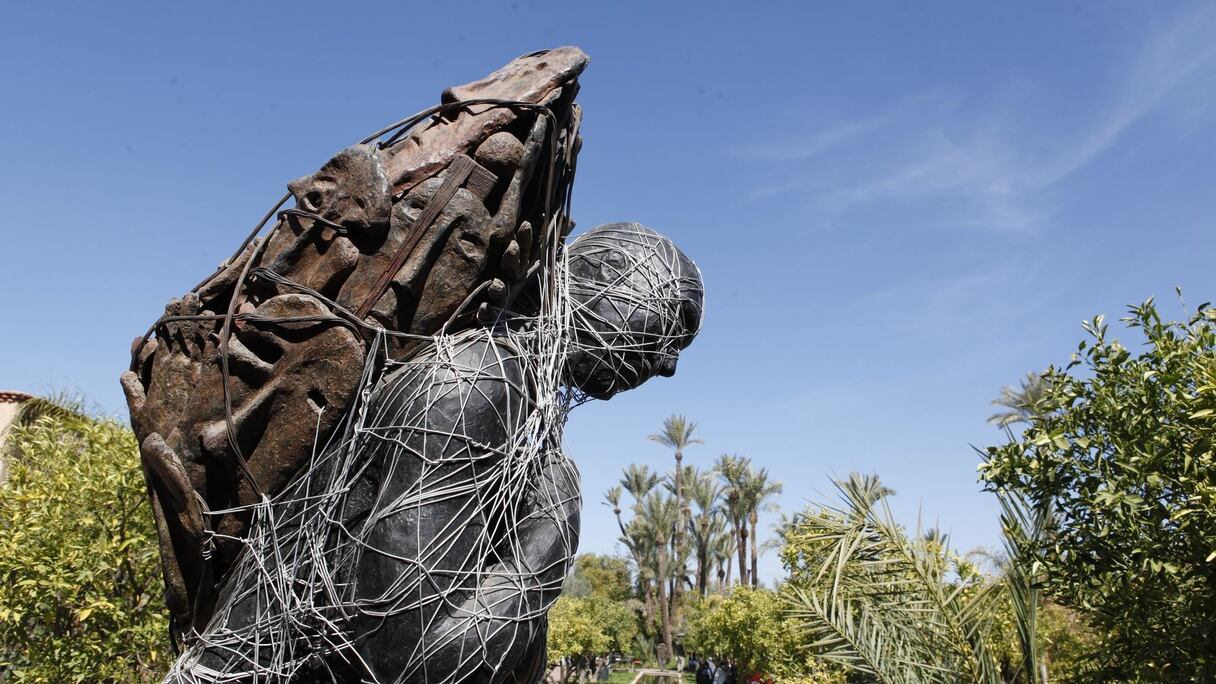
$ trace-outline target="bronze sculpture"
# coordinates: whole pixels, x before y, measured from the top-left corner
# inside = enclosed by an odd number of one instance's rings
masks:
[[[634,223],[592,230],[567,248],[568,201],[578,147],[577,78],[587,59],[576,47],[524,55],[482,81],[445,91],[443,103],[339,153],[316,173],[288,185],[296,207],[283,211],[267,237],[250,241],[216,274],[170,307],[136,349],[124,380],[161,540],[168,601],[189,649],[170,676],[179,681],[535,681],[544,663],[545,612],[557,595],[577,542],[578,474],[560,450],[560,433],[568,408],[588,397],[604,398],[674,369],[674,358],[700,328],[702,293],[699,271],[668,239]]]

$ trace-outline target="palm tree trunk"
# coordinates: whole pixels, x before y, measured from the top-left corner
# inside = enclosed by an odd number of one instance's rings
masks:
[[[656,606],[655,593],[648,580],[643,582],[644,608],[644,622],[648,630],[657,628],[661,629],[656,613]]]
[[[683,567],[686,526],[684,517],[685,505],[683,493],[682,468],[682,450],[676,448],[675,453],[676,468],[674,482],[676,491],[677,519],[674,540],[674,557],[676,581],[671,596],[673,619],[677,620],[683,592],[684,567]]]
[[[702,541],[697,551],[697,593],[701,598],[707,595],[710,567],[709,552],[707,538],[708,534],[707,523],[700,525],[702,532],[701,537]]]
[[[750,517],[750,527],[751,547],[750,551],[751,567],[751,583],[753,587],[758,587],[758,540],[757,535],[758,515],[754,510]]]
[[[745,586],[748,584],[748,567],[747,560],[748,538],[748,529],[741,516],[735,520],[735,525],[738,537],[738,545],[737,549],[738,557],[739,579],[739,584]]]
[[[664,657],[669,659],[673,655],[670,605],[667,599],[666,583],[667,567],[667,552],[665,539],[656,543],[658,558],[658,564],[659,576],[656,583],[658,587],[658,600],[661,623],[661,632],[665,650]],[[658,663],[661,667],[666,663]]]
[[[719,585],[719,591],[722,592],[730,586],[732,578],[733,560],[733,555],[727,554],[725,558],[725,583]]]

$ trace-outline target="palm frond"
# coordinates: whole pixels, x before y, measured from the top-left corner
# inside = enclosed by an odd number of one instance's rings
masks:
[[[809,643],[819,656],[866,673],[884,682],[1001,682],[997,665],[987,646],[986,629],[999,596],[996,582],[963,581],[952,576],[952,556],[941,535],[909,534],[895,522],[886,498],[893,492],[873,476],[853,475],[836,483],[844,503],[838,508],[802,514],[786,534],[792,545],[809,551],[799,561],[803,573],[794,573],[790,612],[806,629]]]

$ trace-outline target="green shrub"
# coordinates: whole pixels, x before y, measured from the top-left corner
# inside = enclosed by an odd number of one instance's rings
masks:
[[[782,682],[826,682],[842,681],[839,675],[830,673],[826,667],[812,658],[803,639],[803,632],[798,623],[785,615],[786,604],[777,593],[765,588],[735,587],[729,596],[712,595],[692,607],[689,612],[685,642],[686,650],[707,656],[734,659],[744,677],[757,674]]]
[[[157,682],[168,666],[167,620],[156,540],[133,433],[112,420],[91,420],[66,411],[49,411],[27,425],[12,428],[5,449],[11,476],[0,488],[0,668],[0,680],[24,682]]]
[[[1028,427],[1007,445],[989,448],[981,474],[991,488],[1014,492],[1051,516],[1050,532],[1037,550],[1048,592],[1060,602],[1086,614],[1099,636],[1092,655],[1105,669],[1096,680],[1207,681],[1216,677],[1216,383],[1216,310],[1203,305],[1187,322],[1163,322],[1152,301],[1132,308],[1124,324],[1145,343],[1138,354],[1110,336],[1101,316],[1084,325],[1091,338],[1081,342],[1069,365],[1043,372],[1037,391],[1019,408]]]

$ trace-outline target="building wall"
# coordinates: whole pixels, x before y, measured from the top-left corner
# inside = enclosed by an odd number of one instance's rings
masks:
[[[0,484],[7,480],[8,472],[7,463],[3,457],[5,441],[10,428],[18,415],[21,404],[32,397],[25,393],[0,391]]]

